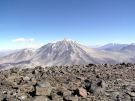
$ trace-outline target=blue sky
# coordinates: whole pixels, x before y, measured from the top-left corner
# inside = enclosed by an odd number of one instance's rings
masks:
[[[67,38],[78,41],[89,46],[94,45],[102,45],[108,43],[135,43],[135,0],[0,0],[0,49],[11,49],[29,47],[37,47],[50,42]]]

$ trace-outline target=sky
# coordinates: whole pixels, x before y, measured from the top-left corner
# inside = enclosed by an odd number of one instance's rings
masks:
[[[0,0],[0,49],[7,49],[30,48],[36,48],[48,43],[63,39],[65,38],[74,40],[86,45],[90,46],[95,45],[103,45],[109,43],[135,43],[135,0]]]

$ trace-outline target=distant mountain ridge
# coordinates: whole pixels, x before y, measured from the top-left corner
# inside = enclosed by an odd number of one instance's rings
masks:
[[[135,49],[135,44],[134,43],[128,44],[120,44],[114,43],[111,43],[107,44],[98,48],[98,49],[108,51],[125,51],[123,50],[134,51]]]
[[[129,45],[128,45],[122,48],[121,50],[128,51],[135,51],[135,44],[131,44]]]
[[[0,64],[17,64],[22,63],[35,64],[43,64],[47,66],[62,65],[76,65],[92,63],[98,64],[109,63],[113,64],[123,62],[130,62],[135,63],[135,54],[134,49],[135,51],[135,45],[133,44],[127,45],[129,44],[109,44],[99,48],[98,49],[90,48],[79,43],[75,41],[69,40],[64,39],[64,40],[53,43],[49,43],[45,45],[38,49],[23,49],[14,53],[8,55],[0,58]]]
[[[0,58],[0,63],[16,63],[30,60],[32,58],[32,54],[33,55],[35,50],[33,49],[21,49],[21,50],[14,52],[6,56]]]
[[[114,43],[110,43],[108,44],[107,44],[103,46],[102,46],[98,48],[104,50],[109,51],[118,51],[127,46],[129,45],[127,44],[120,44]]]
[[[14,53],[21,50],[21,49],[12,50],[8,49],[10,50],[0,50],[0,57],[6,56],[10,54]]]

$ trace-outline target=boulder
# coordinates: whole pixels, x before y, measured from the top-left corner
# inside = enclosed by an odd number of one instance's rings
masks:
[[[92,82],[91,87],[89,91],[92,93],[97,94],[103,94],[104,93],[106,88],[106,83],[102,80],[98,80],[100,81]]]
[[[38,82],[36,88],[36,95],[44,96],[49,95],[50,95],[51,91],[52,91],[52,87],[49,82],[45,82],[47,81],[43,82]]]

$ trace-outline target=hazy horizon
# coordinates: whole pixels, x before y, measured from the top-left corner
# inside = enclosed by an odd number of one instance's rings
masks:
[[[64,38],[65,39],[55,40],[51,41],[47,43],[43,43],[37,44],[39,43],[34,43],[34,41],[32,41],[28,40],[31,41],[27,43],[27,42],[22,41],[21,38],[20,39],[16,39],[18,43],[18,41],[20,41],[19,44],[25,44],[29,46],[24,47],[26,46],[22,47],[10,48],[0,48],[0,51],[7,51],[14,50],[27,49],[37,49],[49,43],[57,43],[58,41],[62,41],[66,39]],[[135,45],[135,43],[108,43],[104,44],[100,45],[102,44],[98,45],[100,44],[94,44],[96,45],[92,44],[94,45],[85,44],[75,40],[70,39],[70,40],[71,40],[80,44],[85,45],[83,46],[88,46],[90,48],[98,48],[108,45],[125,45],[123,44],[128,45],[133,45],[131,44]],[[12,40],[12,42],[17,42],[14,40]],[[65,38],[68,40],[69,40],[69,39]],[[13,45],[14,44],[10,45],[13,46]],[[30,43],[31,43],[32,44],[28,44]],[[24,40],[26,40],[25,38]]]
[[[45,44],[66,38],[74,40],[88,46],[99,46],[104,45],[110,43],[119,43],[124,44],[135,43],[135,38],[134,40],[135,34],[135,11],[134,0],[103,0],[105,1],[97,0],[84,0],[86,1],[78,0],[26,0],[0,0],[0,36],[1,34],[0,41],[0,49],[17,49],[30,47],[35,48],[39,47]]]

